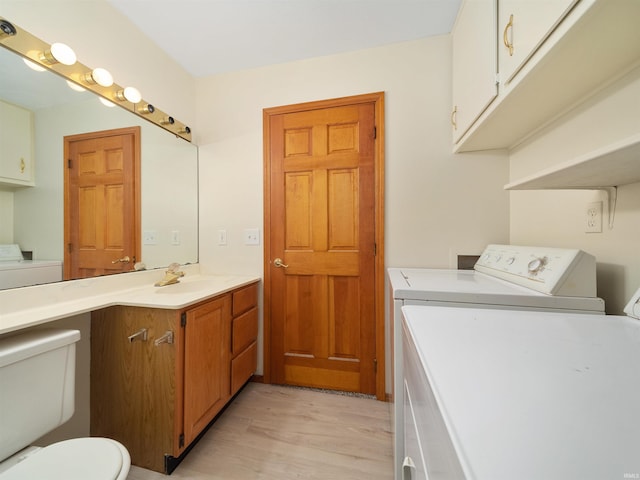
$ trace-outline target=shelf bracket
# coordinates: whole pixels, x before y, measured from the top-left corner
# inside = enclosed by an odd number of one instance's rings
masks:
[[[617,186],[611,187],[604,187],[603,190],[607,193],[608,207],[609,225],[609,229],[613,229],[615,211],[616,207],[617,197]]]
[[[607,197],[608,211],[608,218],[609,230],[613,229],[615,212],[617,199],[617,186],[611,187],[594,187],[593,190],[600,190],[605,192]]]

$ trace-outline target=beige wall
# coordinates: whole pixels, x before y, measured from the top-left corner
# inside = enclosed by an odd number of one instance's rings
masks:
[[[479,254],[487,243],[508,243],[508,194],[501,189],[508,179],[508,162],[505,156],[489,154],[452,155],[449,119],[450,110],[451,58],[449,35],[372,49],[232,73],[197,80],[200,163],[200,262],[211,273],[244,273],[262,275],[263,246],[245,246],[242,237],[245,228],[262,227],[263,193],[262,109],[270,107],[381,91],[385,91],[386,163],[385,233],[387,266],[455,267],[455,254]],[[227,230],[227,246],[217,246],[217,231]],[[259,371],[262,367],[262,357],[259,353]]]
[[[262,247],[244,246],[241,236],[245,228],[262,227],[262,163],[262,110],[269,107],[381,91],[385,92],[386,114],[386,226],[386,263],[393,266],[408,265],[439,267],[451,266],[451,255],[457,253],[479,253],[488,242],[508,242],[508,194],[501,189],[508,179],[507,158],[496,154],[452,155],[451,150],[449,117],[450,109],[450,40],[448,35],[372,49],[232,73],[197,80],[201,192],[201,262],[210,270],[223,272],[262,273]],[[228,246],[217,246],[218,229],[227,229]]]
[[[619,187],[613,228],[609,230],[606,196],[600,191],[524,191],[511,193],[510,243],[580,248],[596,256],[598,275],[598,295],[605,299],[607,313],[621,313],[625,304],[640,285],[640,255],[638,250],[640,235],[640,183]],[[640,131],[640,69],[639,67],[594,96],[578,108],[557,121],[528,142],[512,152],[510,157],[511,181],[533,174],[539,170],[561,163],[636,134]],[[604,202],[604,224],[602,233],[584,233],[586,204],[600,200]]]
[[[194,80],[103,0],[70,3],[59,0],[3,0],[2,15],[48,42],[64,41],[74,48],[81,62],[92,67],[102,66],[112,71],[118,84],[137,86],[147,101],[194,127],[194,139],[200,148],[200,260],[205,271],[213,273],[237,273],[262,274],[262,237],[260,246],[245,246],[242,237],[245,228],[262,228],[262,108],[381,91],[386,94],[386,195],[385,210],[386,262],[388,266],[454,267],[456,254],[478,254],[488,242],[508,243],[508,194],[501,189],[508,180],[508,161],[505,155],[492,153],[452,155],[450,138],[451,56],[449,35],[439,37]],[[217,230],[226,229],[228,246],[217,246]]]

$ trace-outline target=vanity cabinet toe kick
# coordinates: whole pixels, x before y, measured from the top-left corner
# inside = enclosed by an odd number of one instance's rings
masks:
[[[258,312],[257,306],[258,281],[180,310],[117,305],[92,312],[91,325],[91,435],[113,438],[124,444],[129,451],[133,465],[168,474],[172,472],[199,437],[254,373],[257,363]]]

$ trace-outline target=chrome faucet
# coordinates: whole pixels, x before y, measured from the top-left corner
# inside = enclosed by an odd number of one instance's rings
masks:
[[[171,263],[165,273],[165,277],[153,285],[158,287],[163,286],[179,283],[179,278],[184,276],[185,274],[184,272],[179,270],[181,264],[175,263]]]

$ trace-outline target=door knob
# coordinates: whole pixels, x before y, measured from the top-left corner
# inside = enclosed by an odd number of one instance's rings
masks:
[[[131,260],[129,256],[124,256],[124,257],[112,261],[112,264],[121,263],[129,263]]]
[[[284,264],[280,258],[275,258],[273,264],[274,262],[274,266],[280,268],[288,268],[288,265]]]

